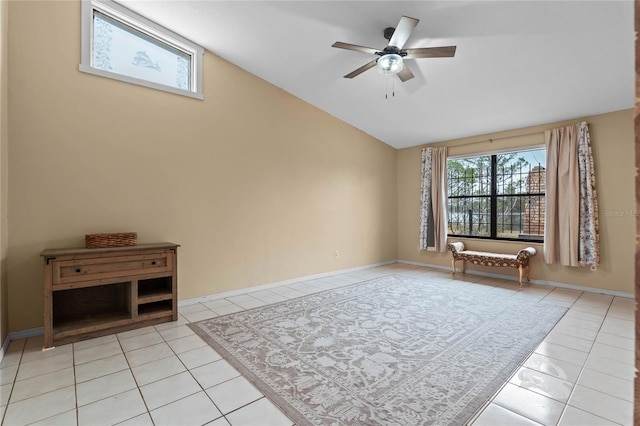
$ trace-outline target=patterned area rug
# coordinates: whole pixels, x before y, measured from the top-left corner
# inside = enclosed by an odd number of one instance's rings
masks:
[[[463,425],[470,419],[512,374],[564,314],[566,308],[514,298],[501,292],[469,291],[466,287],[431,283],[427,281],[390,275],[381,278],[191,324],[192,329],[202,337],[298,425]]]

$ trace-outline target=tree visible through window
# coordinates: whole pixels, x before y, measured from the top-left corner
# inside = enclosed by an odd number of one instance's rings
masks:
[[[456,159],[450,159],[447,164],[448,170],[448,209],[449,235],[499,239],[535,241],[542,241],[544,233],[545,195],[545,174],[546,152],[543,148],[528,151],[505,153]]]

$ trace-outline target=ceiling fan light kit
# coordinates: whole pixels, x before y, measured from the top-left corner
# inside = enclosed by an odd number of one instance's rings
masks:
[[[341,42],[334,43],[332,47],[356,51],[367,54],[372,54],[380,57],[373,60],[344,76],[344,78],[354,78],[370,68],[376,67],[381,74],[388,75],[397,75],[403,83],[404,82],[415,77],[409,68],[402,59],[411,59],[445,57],[454,57],[457,46],[403,49],[404,46],[419,21],[419,19],[403,16],[395,29],[391,27],[384,29],[383,35],[390,42],[383,50]]]
[[[377,61],[377,66],[378,72],[384,75],[394,75],[400,72],[404,67],[403,61],[402,57],[398,54],[387,54],[380,57]]]

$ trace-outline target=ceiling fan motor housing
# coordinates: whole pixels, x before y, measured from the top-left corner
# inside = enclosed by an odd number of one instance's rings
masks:
[[[402,52],[401,50],[394,46],[387,46],[381,51],[375,53],[381,56],[383,56],[389,54],[396,54],[405,57],[407,54],[406,52]]]
[[[390,40],[393,35],[395,31],[395,28],[391,27],[389,27],[384,29],[384,38],[388,40]]]

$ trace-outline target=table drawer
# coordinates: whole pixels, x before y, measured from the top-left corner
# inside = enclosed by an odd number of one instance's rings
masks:
[[[53,269],[52,284],[64,284],[85,281],[108,279],[120,277],[129,277],[133,275],[144,275],[172,271],[172,258],[168,252],[130,256],[112,257],[66,260],[57,260],[53,262]]]

